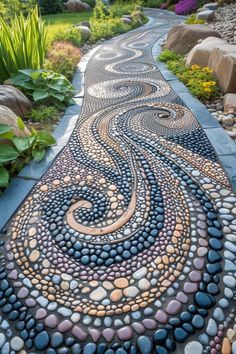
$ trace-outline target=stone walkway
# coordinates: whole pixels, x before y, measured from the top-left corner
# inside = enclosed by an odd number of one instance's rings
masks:
[[[81,113],[69,143],[43,177],[36,185],[7,225],[7,233],[1,241],[0,300],[0,353],[5,354],[10,352],[58,354],[75,353],[93,354],[178,353],[183,354],[220,353],[224,336],[224,347],[231,347],[225,331],[233,342],[234,338],[236,271],[236,198],[214,150],[197,120],[155,66],[151,51],[153,43],[169,30],[171,25],[180,21],[176,16],[160,11],[150,10],[151,22],[144,27],[107,42],[93,56],[88,65],[85,79],[85,96]]]

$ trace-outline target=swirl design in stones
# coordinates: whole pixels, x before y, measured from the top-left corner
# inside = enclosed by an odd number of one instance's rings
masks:
[[[19,350],[25,346],[27,352],[66,349],[71,353],[79,352],[82,346],[84,353],[121,349],[119,353],[144,352],[144,347],[152,354],[155,344],[164,353],[178,350],[183,353],[185,343],[206,353],[220,343],[227,316],[232,315],[229,304],[234,295],[234,255],[236,199],[212,147],[192,113],[176,95],[150,61],[144,40],[155,41],[151,29],[127,36],[125,41],[116,39],[99,50],[87,70],[94,70],[96,77],[88,86],[82,112],[68,144],[22,204],[9,225],[2,254],[0,297],[2,311],[14,330],[8,335],[12,350],[17,342]],[[211,339],[209,345],[203,340],[187,342],[195,330]],[[230,254],[223,270],[222,251],[224,244]],[[136,74],[124,79],[116,78],[116,73]],[[226,284],[225,293],[218,302],[222,281]],[[212,318],[208,311],[215,306]],[[111,60],[112,64],[103,64],[103,60]],[[141,77],[136,76],[139,67]],[[212,325],[216,332],[211,331]]]

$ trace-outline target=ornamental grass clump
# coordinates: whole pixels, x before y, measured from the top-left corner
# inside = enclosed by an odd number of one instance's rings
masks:
[[[46,29],[44,23],[39,15],[37,6],[34,9],[30,11],[26,19],[23,14],[16,16],[8,23],[7,21],[0,17],[0,83],[2,83],[13,74],[18,72],[18,70],[27,68],[34,69],[39,69],[43,67],[46,48]]]

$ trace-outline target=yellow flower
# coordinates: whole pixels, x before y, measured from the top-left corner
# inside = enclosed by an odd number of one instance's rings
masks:
[[[200,69],[200,66],[196,65],[192,65],[191,68],[191,70],[195,71],[196,70]]]
[[[206,87],[205,89],[204,87],[204,91],[210,93],[213,91],[211,89]]]
[[[211,73],[214,71],[212,69],[208,67],[204,67],[202,70],[207,73]]]
[[[207,87],[212,86],[208,83],[210,82],[203,82],[202,85],[203,87]]]
[[[216,84],[216,82],[214,81],[209,81],[209,86],[215,86]]]

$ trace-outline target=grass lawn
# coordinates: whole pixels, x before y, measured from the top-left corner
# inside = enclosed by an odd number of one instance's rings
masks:
[[[87,12],[79,12],[75,13],[65,12],[53,15],[48,15],[42,16],[48,26],[48,37],[47,39],[49,43],[50,43],[53,38],[55,34],[69,27],[74,24],[77,24],[82,21],[88,21],[92,14],[92,10]]]

